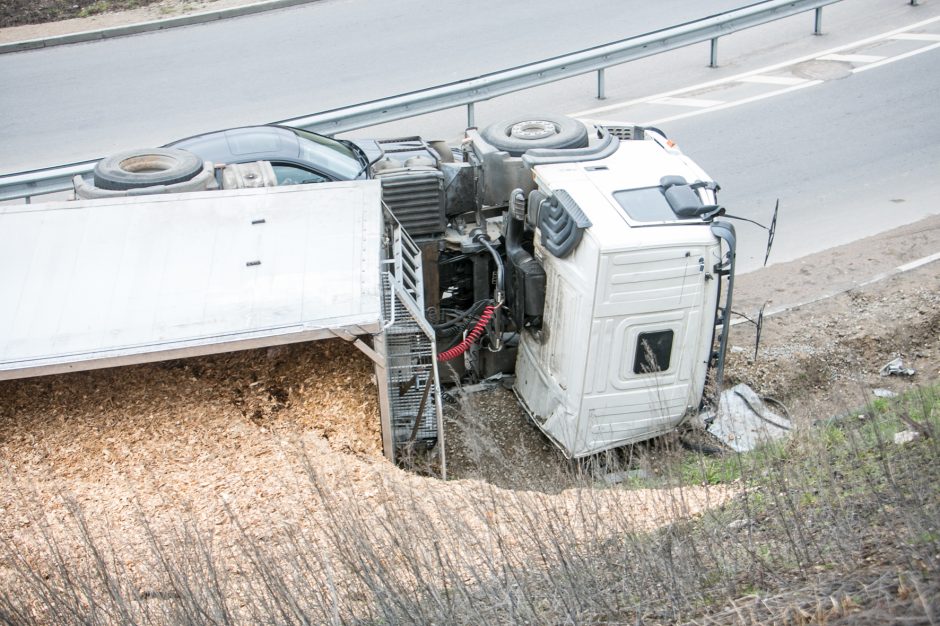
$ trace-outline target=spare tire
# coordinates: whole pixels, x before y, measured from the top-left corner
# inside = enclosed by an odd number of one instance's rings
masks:
[[[486,142],[500,150],[506,151],[512,156],[520,156],[528,150],[535,148],[555,149],[574,148],[582,148],[588,146],[588,131],[582,123],[569,117],[557,115],[544,115],[540,114],[514,117],[490,125],[482,130],[481,136]]]
[[[111,190],[124,190],[162,185],[170,185],[190,180],[203,170],[203,160],[191,152],[175,148],[153,148],[127,151],[110,156],[98,162],[94,169],[94,183],[97,188]]]

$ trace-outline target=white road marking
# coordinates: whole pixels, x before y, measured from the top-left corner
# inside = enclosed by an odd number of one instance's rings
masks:
[[[901,272],[905,272],[922,266],[935,261],[940,260],[940,253],[936,253],[897,267],[895,271]]]
[[[808,79],[793,77],[760,75],[756,75],[752,76],[746,76],[740,79],[740,82],[777,85],[789,85],[787,86],[798,85],[808,81]]]
[[[724,101],[703,99],[685,98],[666,97],[650,101],[649,104],[664,105],[670,105],[697,108],[707,108],[719,105],[724,104]]]
[[[825,55],[839,53],[904,34],[908,31],[923,27],[940,21],[940,15],[907,26],[882,33],[831,49],[753,70],[736,75],[705,82],[695,85],[676,89],[645,97],[607,105],[569,114],[572,117],[589,117],[595,114],[619,109],[668,97],[678,96],[682,94],[740,81],[746,78],[766,74],[804,62],[813,60]],[[872,68],[891,61],[892,57],[879,62],[852,70],[856,72]],[[798,88],[818,84],[822,81],[812,81],[793,86]],[[710,111],[715,109],[705,109],[702,111]],[[701,112],[696,110],[693,115]],[[774,92],[774,96],[780,92]]]
[[[713,107],[658,119],[653,121],[643,122],[642,125],[654,125],[686,118],[702,114],[726,109],[758,101],[816,85],[820,84],[825,81],[819,80],[809,81],[782,89],[727,103]]]
[[[917,55],[926,52],[939,48],[940,48],[940,41],[938,43],[920,48],[897,56],[887,58],[879,62],[871,63],[871,64],[855,68],[851,70],[853,73],[857,73],[879,67]]]
[[[928,33],[899,33],[890,37],[891,39],[900,40],[923,41],[940,41],[940,34]]]
[[[855,54],[828,54],[816,58],[819,60],[838,61],[854,63],[870,63],[880,61],[887,57],[882,56]]]

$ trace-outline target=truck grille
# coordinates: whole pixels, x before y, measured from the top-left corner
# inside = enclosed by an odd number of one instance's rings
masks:
[[[645,128],[633,125],[616,125],[604,124],[604,128],[608,130],[610,134],[622,140],[628,141],[631,140],[640,140],[644,139],[644,129]]]

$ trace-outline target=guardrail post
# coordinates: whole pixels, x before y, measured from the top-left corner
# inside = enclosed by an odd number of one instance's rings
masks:
[[[474,104],[475,103],[471,102],[467,104],[467,127],[470,128],[475,127],[475,117]]]
[[[815,10],[814,35],[822,35],[822,13],[823,7],[817,7]]]
[[[602,68],[597,71],[597,99],[601,100],[606,99],[605,90],[606,92],[605,75],[605,68]]]
[[[710,52],[710,60],[709,67],[714,68],[718,67],[717,57],[718,55],[718,37],[711,39]]]

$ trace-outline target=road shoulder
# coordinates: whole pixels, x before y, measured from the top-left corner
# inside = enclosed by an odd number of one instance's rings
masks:
[[[746,322],[735,325],[730,337],[732,347],[727,372],[730,383],[744,382],[763,393],[788,402],[793,414],[818,419],[844,413],[873,400],[874,388],[899,393],[940,379],[940,259],[940,216],[934,216],[850,244],[739,276],[736,286],[733,310],[756,321],[761,305],[766,305],[760,344],[755,354],[756,326]],[[917,372],[913,377],[880,376],[880,368],[897,356]]]

